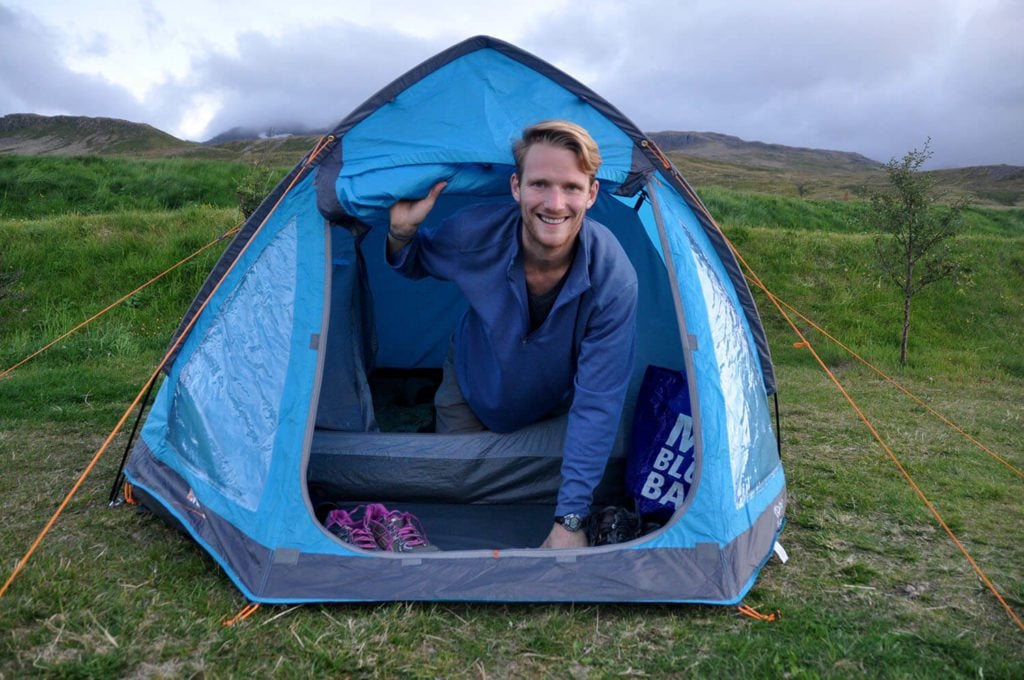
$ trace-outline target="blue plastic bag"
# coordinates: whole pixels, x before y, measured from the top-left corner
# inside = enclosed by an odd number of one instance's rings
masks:
[[[692,411],[686,377],[683,372],[656,366],[648,366],[637,399],[632,432],[631,448],[627,462],[626,477],[627,489],[636,501],[638,511],[647,519],[666,521],[678,507],[682,506],[690,493],[696,468],[695,463]]]

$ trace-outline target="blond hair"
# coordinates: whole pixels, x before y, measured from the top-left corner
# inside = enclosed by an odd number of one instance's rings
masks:
[[[529,148],[536,143],[544,143],[571,151],[577,156],[580,170],[590,177],[591,183],[595,180],[597,171],[602,161],[601,155],[596,142],[584,128],[572,122],[561,120],[549,120],[532,125],[524,130],[521,138],[514,143],[513,148],[517,176],[522,177],[524,159]]]

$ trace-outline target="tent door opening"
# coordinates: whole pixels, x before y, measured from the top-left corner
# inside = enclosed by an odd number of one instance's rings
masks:
[[[333,507],[351,508],[360,504],[379,503],[417,515],[432,543],[445,550],[538,547],[550,529],[559,485],[566,416],[545,420],[508,435],[489,432],[453,435],[431,434],[434,396],[453,332],[467,305],[454,284],[430,279],[411,281],[395,273],[385,261],[384,229],[373,229],[358,240],[342,227],[331,228],[331,303],[317,424],[306,473],[310,497],[320,519]],[[637,269],[640,286],[638,347],[633,381],[604,478],[595,491],[594,506],[630,505],[624,487],[626,453],[633,408],[643,371],[649,363],[682,369],[683,363],[678,324],[662,259],[649,241],[633,198],[622,200],[603,193],[589,214],[614,232]],[[441,197],[430,219],[439,219],[479,197]],[[482,199],[497,202],[511,200],[502,196]]]

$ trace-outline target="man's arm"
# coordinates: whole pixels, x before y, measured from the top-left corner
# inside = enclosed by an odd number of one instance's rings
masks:
[[[559,515],[571,513],[584,515],[588,514],[594,488],[600,481],[616,436],[627,389],[630,381],[635,350],[637,286],[634,274],[633,280],[621,287],[608,306],[600,311],[588,326],[588,332],[582,344],[576,372],[573,405],[569,413],[562,467],[562,479],[556,511]],[[554,548],[586,547],[587,543],[585,531],[570,532],[556,522],[541,547]]]
[[[387,240],[388,256],[392,256],[408,244],[415,235],[419,227],[433,208],[437,198],[443,189],[447,186],[447,182],[441,181],[433,186],[425,198],[419,199],[397,201],[390,209],[390,223]]]

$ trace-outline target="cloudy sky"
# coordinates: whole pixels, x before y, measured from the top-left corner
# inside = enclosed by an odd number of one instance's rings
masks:
[[[1024,7],[1021,0],[630,0],[449,0],[445,2],[309,0],[0,0],[0,115],[19,112],[117,117],[150,124],[181,138],[202,141],[235,126],[279,127],[296,124],[326,129],[384,85],[433,54],[472,35],[487,34],[507,40],[568,72],[617,106],[642,129],[714,131],[765,142],[858,152],[884,162],[932,139],[933,167],[1024,163]]]

